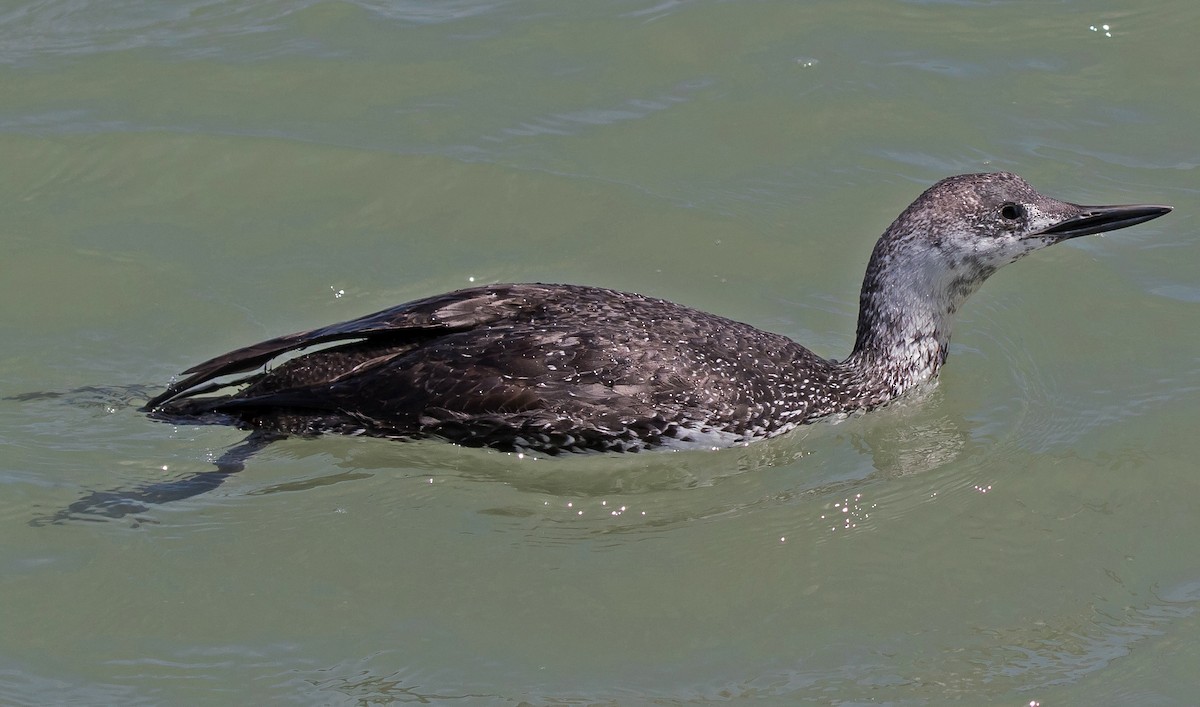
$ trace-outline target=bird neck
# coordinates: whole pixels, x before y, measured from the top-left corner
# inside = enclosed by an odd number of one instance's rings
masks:
[[[948,266],[935,248],[905,248],[881,239],[869,263],[861,292],[856,341],[852,354],[841,364],[858,384],[860,401],[865,408],[878,405],[934,378],[947,357],[954,316],[959,307],[990,273],[972,269],[967,272],[958,272]]]

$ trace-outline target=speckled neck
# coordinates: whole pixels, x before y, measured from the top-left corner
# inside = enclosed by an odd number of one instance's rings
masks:
[[[867,407],[878,405],[934,378],[948,356],[951,332],[956,312],[996,269],[992,264],[954,249],[936,237],[937,225],[929,222],[926,214],[914,214],[911,208],[902,214],[876,243],[863,280],[855,346],[850,356],[840,364],[848,378],[853,381],[858,405]]]

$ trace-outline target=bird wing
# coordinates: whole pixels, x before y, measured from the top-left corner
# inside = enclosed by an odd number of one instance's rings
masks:
[[[199,364],[185,371],[185,376],[148,401],[142,410],[151,411],[205,383],[219,377],[253,370],[284,353],[334,341],[363,340],[386,337],[397,341],[466,330],[513,318],[538,306],[537,302],[553,292],[554,287],[545,285],[499,285],[464,289],[411,302],[345,322],[274,338],[232,351]]]

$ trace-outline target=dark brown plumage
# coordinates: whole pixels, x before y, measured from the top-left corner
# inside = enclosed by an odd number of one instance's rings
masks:
[[[872,408],[935,376],[946,357],[953,314],[993,271],[1037,249],[1068,238],[1130,226],[1168,213],[1166,206],[1084,207],[1044,197],[1015,175],[998,173],[949,177],[924,192],[879,238],[864,278],[856,345],[844,362],[825,360],[784,336],[658,299],[598,288],[570,285],[510,284],[476,287],[419,300],[347,322],[266,341],[203,362],[145,406],[154,417],[175,421],[228,422],[242,427],[292,434],[342,433],[405,438],[436,436],[466,445],[557,453],[567,451],[636,451],[644,448],[729,446],[776,435],[831,414]],[[285,353],[330,344],[234,382],[213,383],[214,379],[255,370]],[[232,386],[241,388],[222,395],[207,395]]]

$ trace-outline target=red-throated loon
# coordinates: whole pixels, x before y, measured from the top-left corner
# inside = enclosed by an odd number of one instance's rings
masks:
[[[1010,172],[947,177],[924,192],[887,228],[874,247],[862,285],[856,342],[850,356],[840,362],[823,359],[786,337],[659,299],[605,289],[572,285],[506,284],[475,287],[422,299],[343,323],[276,338],[222,355],[195,367],[144,406],[154,417],[174,421],[231,423],[246,428],[289,434],[339,433],[404,438],[437,437],[465,445],[547,453],[727,446],[775,436],[828,415],[874,408],[933,378],[946,359],[954,313],[991,273],[1029,253],[1067,239],[1132,226],[1167,214],[1172,207],[1155,205],[1082,206],[1045,197]],[[222,385],[215,378],[255,370],[282,354],[330,342],[334,345],[287,360],[275,367]],[[236,385],[234,393],[209,395]]]

